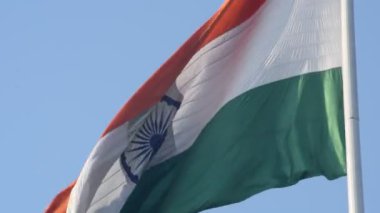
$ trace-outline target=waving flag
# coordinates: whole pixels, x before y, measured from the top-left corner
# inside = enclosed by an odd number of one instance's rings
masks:
[[[331,180],[345,175],[345,157],[341,65],[340,0],[228,0],[133,96],[115,117],[102,136],[88,158],[76,182],[58,195],[45,212],[59,212],[80,213],[84,212],[171,213],[197,212],[205,209],[241,201],[266,189],[292,185],[305,178],[322,175]]]

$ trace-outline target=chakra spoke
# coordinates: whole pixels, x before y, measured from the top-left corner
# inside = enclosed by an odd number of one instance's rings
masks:
[[[165,111],[161,111],[163,112],[160,114],[160,119],[158,120],[160,120],[159,124],[159,128],[161,131],[163,127],[163,123]]]
[[[155,115],[154,124],[154,133],[157,134],[159,130],[158,122],[159,120],[158,115],[159,117],[159,108],[158,106],[160,105],[158,105],[155,110],[156,111]]]
[[[148,131],[150,134],[153,130],[152,121],[152,111],[150,115],[146,120],[146,124],[145,122],[144,126],[145,124],[148,129]]]
[[[160,129],[159,128],[157,122],[157,120],[154,124],[155,128],[154,134],[159,134]]]
[[[164,126],[161,130],[161,134],[166,131],[166,130],[168,127],[168,125],[172,116],[172,112],[173,114],[172,110],[167,117],[164,123]]]
[[[147,128],[145,123],[144,125],[143,125],[139,128],[139,132],[137,133],[140,133],[148,139],[149,139],[150,135],[150,132]]]
[[[144,144],[146,145],[139,146],[139,147],[128,150],[127,151],[127,152],[131,152],[143,149],[150,149],[150,145],[148,144]]]
[[[154,128],[155,129],[154,125],[153,114],[155,112],[152,112],[151,116],[149,118],[148,122],[151,127],[151,132],[154,133],[155,132]]]
[[[144,127],[144,125],[140,127],[137,133],[138,134],[143,136],[147,139],[145,140],[149,140],[150,134],[149,136],[149,131],[148,131],[142,127]]]
[[[140,132],[135,135],[138,139],[139,139],[143,141],[149,141],[150,138],[148,136],[147,138],[139,134]]]
[[[150,149],[150,152],[146,154],[142,160],[140,161],[136,167],[137,170],[145,160],[149,157],[149,160],[151,155],[152,157],[152,152]]]
[[[131,161],[133,161],[140,157],[141,156],[145,154],[152,149],[148,148],[146,149],[145,149],[141,151],[140,152],[139,154],[134,157]]]

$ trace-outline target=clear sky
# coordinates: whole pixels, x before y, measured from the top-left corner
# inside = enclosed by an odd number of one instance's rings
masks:
[[[39,0],[0,0],[0,166],[1,212],[42,212],[54,196],[58,192],[76,178],[87,156],[108,123],[133,93],[221,4],[223,0],[159,1],[127,1],[113,0],[109,1]],[[380,141],[377,134],[380,130],[379,122],[380,96],[379,72],[375,65],[379,59],[379,46],[380,30],[379,26],[380,14],[378,10],[380,3],[376,0],[356,1],[357,52],[360,104],[363,172],[366,212],[373,213],[380,212],[379,197],[380,181]],[[346,177],[331,182],[321,178],[311,178],[291,187],[266,191],[238,204],[206,211],[211,213],[242,212],[255,212],[274,213],[281,212],[334,213],[347,212],[346,189]]]

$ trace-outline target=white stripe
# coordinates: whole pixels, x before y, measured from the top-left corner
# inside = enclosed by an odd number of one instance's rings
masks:
[[[177,154],[181,153],[192,145],[204,127],[223,105],[239,95],[251,89],[280,80],[308,73],[326,70],[332,68],[341,66],[340,0],[268,0],[256,15],[241,25],[213,41],[195,55],[178,78],[176,82],[177,86],[184,97],[181,107],[177,113],[173,124],[174,136],[177,148]]]
[[[239,95],[249,90],[265,84],[299,75],[328,69],[341,66],[340,29],[340,0],[268,0],[256,15],[239,26],[216,39],[198,52],[187,65],[176,81],[176,85],[184,96],[181,107],[174,118],[173,127],[175,148],[167,148],[163,146],[152,161],[150,166],[158,164],[188,149],[194,142],[202,130],[222,106]],[[127,181],[123,172],[118,172],[121,168],[118,159],[129,143],[129,132],[133,132],[132,127],[140,125],[131,125],[127,123],[108,134],[100,140],[90,155],[71,194],[67,212],[118,212],[122,207],[124,202],[133,190],[135,185]]]

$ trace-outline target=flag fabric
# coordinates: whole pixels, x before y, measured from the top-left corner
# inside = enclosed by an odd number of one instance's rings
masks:
[[[47,213],[58,212],[80,213],[87,212],[160,213],[179,213],[196,212],[210,208],[237,202],[270,188],[290,186],[305,178],[322,175],[329,179],[334,179],[345,175],[345,155],[342,93],[340,0],[227,0],[215,14],[165,63],[150,78],[130,99],[110,124],[87,159],[78,179],[56,197],[47,209]]]

